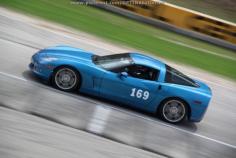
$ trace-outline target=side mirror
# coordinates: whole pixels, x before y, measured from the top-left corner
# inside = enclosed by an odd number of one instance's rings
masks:
[[[128,77],[128,73],[126,72],[122,72],[120,73],[119,74],[119,78],[123,78],[121,77],[127,78]]]

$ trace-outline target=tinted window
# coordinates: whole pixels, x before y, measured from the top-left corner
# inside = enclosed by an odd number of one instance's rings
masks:
[[[195,81],[190,78],[177,70],[167,65],[166,66],[166,71],[165,82],[170,83],[172,83],[182,85],[195,87],[199,87],[198,86],[195,82]]]

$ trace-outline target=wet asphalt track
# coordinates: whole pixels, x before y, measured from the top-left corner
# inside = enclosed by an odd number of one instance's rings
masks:
[[[56,138],[52,138],[53,131],[58,132],[67,130],[79,129],[77,134],[80,135],[81,131],[84,131],[86,136],[81,136],[86,143],[87,138],[91,144],[86,147],[80,149],[75,145],[71,144],[67,141],[68,144],[58,149],[61,153],[64,148],[70,148],[71,153],[71,157],[76,155],[98,150],[89,146],[97,146],[97,138],[91,140],[94,134],[105,138],[99,141],[106,141],[111,140],[117,142],[122,147],[118,148],[112,145],[98,143],[103,150],[101,157],[110,156],[111,152],[118,157],[145,157],[141,154],[147,153],[158,156],[175,157],[235,157],[236,149],[236,88],[235,84],[230,82],[226,85],[216,84],[213,76],[206,74],[201,74],[213,90],[213,99],[204,119],[201,123],[187,123],[177,126],[166,124],[152,116],[118,105],[80,94],[71,94],[58,91],[46,85],[32,76],[27,67],[31,56],[37,49],[58,44],[68,44],[88,50],[93,51],[98,54],[105,54],[124,51],[126,49],[113,47],[102,42],[88,39],[84,36],[78,36],[78,39],[66,32],[46,28],[13,14],[0,9],[0,46],[1,50],[0,65],[0,107],[0,140],[5,140],[0,142],[0,157],[24,157],[24,154],[31,154],[37,157],[43,157],[43,153],[47,151],[51,153],[50,157],[55,157],[59,156],[48,148],[44,150],[44,146],[58,147],[49,143],[55,139],[63,141],[68,139],[72,139],[76,142],[77,137],[70,138],[67,134],[62,134]],[[51,130],[50,126],[41,128],[41,121],[51,125],[48,121],[57,123]],[[130,153],[125,155],[119,155],[119,153],[124,153],[125,149],[118,150],[121,148],[129,148]],[[136,150],[136,148],[142,149],[138,155],[131,154],[132,150]],[[27,121],[36,121],[35,130]],[[51,141],[49,142],[40,142],[41,139]],[[93,152],[86,157],[90,157],[97,152]],[[31,140],[32,132],[35,137]],[[25,145],[28,149],[21,148]],[[190,70],[190,74],[196,74]],[[18,133],[18,128],[22,132]],[[26,137],[22,138],[22,133]],[[109,149],[104,149],[109,145]],[[23,121],[25,124],[20,126]]]

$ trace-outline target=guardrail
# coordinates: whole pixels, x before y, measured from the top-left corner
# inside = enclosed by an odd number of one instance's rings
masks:
[[[126,1],[110,0],[107,4],[98,3],[94,3],[94,6],[111,11],[136,20],[169,30],[192,37],[202,40],[224,47],[236,50],[236,24],[232,23],[219,19],[187,9],[180,7],[175,6],[167,3],[162,3],[154,1],[148,0],[138,1],[136,0]],[[96,0],[102,2],[107,2],[107,0]]]

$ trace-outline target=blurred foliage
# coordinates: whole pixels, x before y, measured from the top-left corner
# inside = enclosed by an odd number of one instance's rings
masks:
[[[180,6],[197,11],[213,16],[219,18],[236,23],[236,0],[164,0],[167,2]]]

